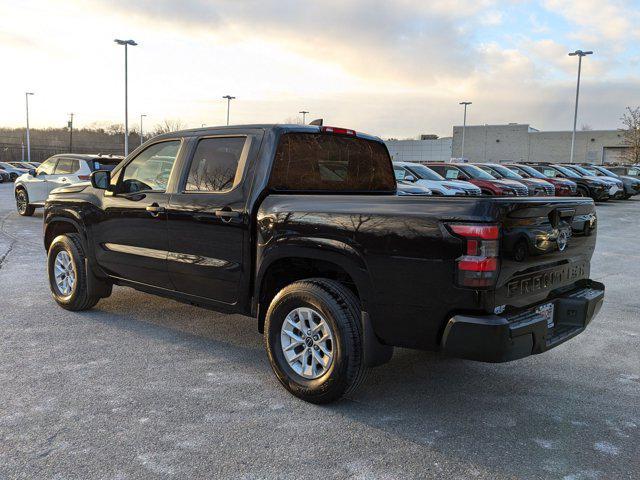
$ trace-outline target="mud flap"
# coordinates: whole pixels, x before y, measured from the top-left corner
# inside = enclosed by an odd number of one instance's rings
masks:
[[[87,291],[89,296],[94,297],[101,298],[105,298],[110,296],[112,291],[112,287],[111,283],[97,277],[93,271],[90,264],[89,259],[85,258],[85,270],[87,282]]]
[[[382,365],[390,361],[392,357],[394,349],[393,347],[380,343],[375,333],[371,324],[371,321],[367,312],[362,312],[361,319],[364,348],[364,359],[366,367],[373,367]]]

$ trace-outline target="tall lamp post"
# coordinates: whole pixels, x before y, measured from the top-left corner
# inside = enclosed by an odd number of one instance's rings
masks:
[[[308,111],[302,110],[304,111],[297,112],[303,115],[303,125],[306,125],[306,114],[311,113]]]
[[[29,104],[28,99],[30,95],[34,95],[34,93],[32,92],[27,92],[25,93],[26,105],[26,129],[27,151],[27,161],[29,162],[31,161],[30,140],[29,114]]]
[[[593,54],[593,51],[587,51],[577,50],[568,54],[570,56],[578,56],[578,70],[577,81],[576,94],[573,126],[571,146],[570,159],[570,163],[573,163],[574,159],[574,154],[575,140],[577,121],[578,104],[579,96],[580,85],[581,69],[582,57]]]
[[[120,45],[124,45],[125,55],[125,129],[124,152],[125,156],[129,155],[128,154],[128,138],[129,134],[128,127],[128,50],[128,46],[134,46],[138,45],[135,41],[130,39],[126,40],[115,39],[114,42]]]
[[[143,132],[143,118],[147,116],[146,114],[141,114],[140,117],[140,145],[142,145],[144,141]]]
[[[73,150],[73,142],[72,138],[73,134],[73,123],[74,113],[69,113],[70,120],[68,121],[69,133],[69,153],[73,153],[72,148]]]
[[[229,125],[230,113],[230,104],[231,100],[236,99],[236,96],[226,95],[221,98],[226,99],[227,99],[227,117],[226,122],[227,126]]]
[[[466,101],[458,103],[464,106],[463,128],[462,135],[462,142],[461,157],[464,161],[465,134],[466,130],[467,107],[472,104],[472,102]]]

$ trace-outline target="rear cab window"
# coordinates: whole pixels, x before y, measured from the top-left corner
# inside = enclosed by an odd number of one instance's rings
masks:
[[[383,143],[358,137],[321,133],[301,133],[293,132],[282,134],[276,153],[269,183],[271,189],[277,191],[319,192],[334,193],[391,193],[396,191],[395,176],[390,157]]]

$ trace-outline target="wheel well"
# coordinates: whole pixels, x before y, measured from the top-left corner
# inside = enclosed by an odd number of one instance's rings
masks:
[[[331,262],[307,258],[284,258],[276,261],[269,266],[262,279],[259,292],[258,327],[259,332],[263,333],[266,314],[268,308],[272,300],[279,291],[286,286],[296,281],[308,278],[325,278],[335,280],[349,288],[360,301],[360,294],[352,277],[340,266]]]
[[[49,224],[46,228],[44,242],[45,240],[45,249],[48,251],[51,244],[56,237],[63,234],[70,233],[79,233],[78,229],[72,223],[64,221],[57,221]]]

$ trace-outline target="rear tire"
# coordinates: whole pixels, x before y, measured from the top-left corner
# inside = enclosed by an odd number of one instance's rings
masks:
[[[48,253],[48,268],[50,288],[53,298],[62,308],[72,311],[80,311],[89,309],[96,305],[100,298],[89,295],[88,290],[87,274],[85,268],[85,254],[80,235],[76,233],[68,233],[55,238],[51,244]]]
[[[273,299],[266,314],[264,343],[273,370],[280,382],[290,393],[310,403],[320,404],[332,402],[355,390],[364,378],[367,370],[365,366],[362,329],[360,320],[361,312],[359,301],[348,288],[336,281],[318,278],[312,278],[293,283],[282,289]],[[323,328],[326,333],[316,336],[314,328]],[[330,333],[331,343],[321,343]],[[307,312],[309,321],[304,319],[304,315],[296,312]],[[325,356],[327,349],[330,354]],[[289,330],[292,335],[284,331]]]
[[[15,190],[16,205],[18,213],[22,216],[32,216],[35,210],[35,207],[29,204],[29,200],[27,191],[23,188],[19,188]]]
[[[591,197],[589,193],[586,189],[582,187],[578,187],[577,190],[576,196],[581,197]]]

